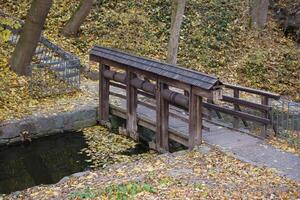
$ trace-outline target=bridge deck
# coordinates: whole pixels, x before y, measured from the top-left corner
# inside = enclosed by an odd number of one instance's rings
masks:
[[[276,169],[281,173],[293,179],[300,180],[300,172],[299,168],[300,164],[300,157],[291,153],[284,152],[268,144],[263,140],[238,131],[214,124],[204,120],[203,124],[211,130],[203,130],[203,141],[208,144],[213,145],[241,160],[258,166],[264,166]],[[170,116],[169,123],[170,129],[170,139],[180,140],[182,144],[185,139],[187,146],[188,138],[188,123],[176,118]],[[142,126],[146,126],[146,128],[151,128],[151,122],[155,128],[156,111],[139,104],[137,112],[138,114],[138,123]],[[118,105],[111,105],[111,110],[113,114],[126,119],[126,101],[122,99],[117,100]],[[126,92],[112,86],[111,90],[121,94]],[[181,113],[182,116],[188,116],[184,113]],[[175,112],[179,112],[176,109]]]

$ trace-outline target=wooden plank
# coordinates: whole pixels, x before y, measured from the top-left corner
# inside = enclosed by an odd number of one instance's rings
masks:
[[[192,85],[207,89],[210,89],[215,86],[221,84],[219,80],[215,77],[202,73],[173,65],[137,56],[123,52],[121,52],[115,49],[111,49],[103,47],[94,46],[89,55],[94,55],[99,57],[103,59],[112,60],[119,63],[130,66],[134,70],[141,70],[144,72],[150,72],[160,76],[169,77],[167,78],[179,81],[188,85]]]
[[[177,142],[187,147],[188,147],[188,137],[187,135],[177,131],[177,130],[170,128],[168,133],[169,135],[169,139]],[[156,123],[153,121],[143,116],[138,116],[138,125],[142,126],[146,128],[155,132],[157,132],[156,127]],[[110,105],[111,109],[111,114],[122,118],[125,119],[126,119],[126,110],[116,106],[112,105]]]
[[[168,89],[165,89],[162,91],[162,95],[164,99],[168,101],[174,105],[178,105],[182,107],[188,108],[189,98],[184,95],[174,91]]]
[[[156,136],[156,142],[158,150],[159,151],[169,151],[169,138],[168,134],[169,124],[169,103],[163,98],[162,93],[163,90],[168,88],[168,86],[159,79],[157,81],[157,90],[156,98],[157,102],[156,115],[157,131]]]
[[[190,91],[190,87],[189,85],[182,82],[179,81],[181,80],[176,80],[165,77],[160,77],[161,81],[167,85],[168,85],[172,87],[178,88],[184,90],[188,92]]]
[[[237,85],[227,84],[229,83],[224,83],[225,87],[231,89],[238,89],[238,90],[250,93],[264,96],[278,100],[280,97],[280,95],[266,91],[250,88]]]
[[[239,122],[239,117],[235,116],[234,115],[233,128],[238,128]],[[234,98],[239,99],[239,90],[237,89],[235,89],[233,90],[234,94],[233,92]],[[235,103],[234,104],[234,110],[237,111],[239,110],[239,106]]]
[[[156,87],[155,84],[153,84],[148,81],[137,78],[133,78],[135,79],[131,80],[131,85],[138,89],[140,89],[151,94],[154,94],[155,92]]]
[[[247,107],[252,108],[258,110],[268,111],[271,110],[272,107],[270,106],[260,104],[256,103],[255,103],[241,99],[228,96],[224,95],[223,96],[222,101],[223,101],[236,104],[238,105]]]
[[[193,85],[192,89],[193,88],[195,94],[199,96],[204,97],[208,99],[210,99],[214,101],[216,101],[222,99],[222,87],[216,87],[212,90],[206,90],[198,87],[194,87]]]
[[[196,121],[197,119],[196,124],[196,132],[195,141],[194,143],[196,146],[201,144],[202,142],[202,131],[203,123],[202,118],[203,108],[202,104],[203,98],[198,96],[196,96]]]
[[[132,72],[128,70],[127,73],[126,88],[126,92],[127,100],[126,98],[127,106],[127,119],[126,128],[128,132],[128,133],[133,139],[138,140],[139,138],[137,131],[137,90],[131,84],[131,80],[137,76]]]
[[[261,130],[261,136],[262,138],[266,138],[268,133],[267,127],[268,129],[268,124],[264,124]],[[262,105],[268,105],[269,99],[267,96],[263,96],[262,95],[261,100]],[[267,118],[268,120],[268,111],[262,111],[262,116],[263,118]]]
[[[98,119],[99,123],[103,125],[106,125],[109,121],[109,80],[105,78],[103,74],[104,70],[109,70],[109,66],[108,66],[101,63],[99,65],[99,107],[98,114],[99,112]]]
[[[192,88],[189,97],[189,142],[189,149],[191,150],[196,146],[200,144],[202,140],[202,98],[201,98],[195,94],[193,89]]]
[[[122,84],[112,81],[110,83],[111,86],[123,89],[127,90],[126,89],[126,85]]]
[[[121,73],[114,71],[110,70],[106,70],[102,73],[104,73],[104,77],[108,79],[113,80],[117,82],[124,83],[125,85],[126,81],[126,73]]]
[[[264,124],[270,124],[270,120],[265,118],[260,117],[246,113],[239,111],[237,111],[230,109],[218,106],[213,104],[208,104],[210,103],[203,102],[204,107],[219,111],[220,112],[231,115],[240,117],[241,118],[251,121],[258,122]]]
[[[122,69],[126,71],[129,67],[130,68],[132,67],[124,64],[123,64],[110,60],[104,59],[100,59],[100,58],[96,56],[96,57],[92,55],[90,55],[90,59],[93,59],[90,61],[95,61],[100,60],[105,64],[111,66]],[[157,75],[153,73],[145,71],[138,69],[134,69],[134,72],[137,74],[146,76],[151,79],[155,80],[157,77]]]
[[[185,117],[176,113],[171,109],[170,108],[169,116],[170,116],[183,121],[184,122],[188,123],[189,121],[188,117]],[[138,99],[138,104],[142,105],[150,109],[155,110],[156,110],[157,106],[153,105],[154,104],[147,103],[143,101],[139,101]],[[126,100],[126,95],[125,95],[118,93],[110,91],[110,95],[112,95],[119,98]],[[209,128],[203,125],[202,124],[202,129],[209,132],[210,130]],[[206,116],[207,117],[205,113],[202,112],[202,116]]]

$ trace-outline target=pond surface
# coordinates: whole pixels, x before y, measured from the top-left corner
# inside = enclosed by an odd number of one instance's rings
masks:
[[[34,140],[29,144],[21,144],[4,147],[0,147],[0,194],[2,193],[6,194],[15,191],[22,190],[26,188],[41,184],[50,184],[55,183],[64,177],[74,173],[84,171],[88,169],[88,164],[84,161],[87,159],[86,155],[80,153],[81,149],[87,147],[83,134],[79,132],[75,133],[67,133],[50,136]]]

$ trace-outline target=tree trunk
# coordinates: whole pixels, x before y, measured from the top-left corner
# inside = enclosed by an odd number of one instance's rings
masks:
[[[266,26],[268,12],[269,2],[269,0],[251,0],[250,11],[251,23],[251,27],[256,29],[259,28],[264,28],[265,24]]]
[[[81,0],[80,4],[76,11],[67,23],[62,32],[64,36],[73,36],[77,35],[77,31],[78,32],[81,25],[84,21],[87,16],[88,16],[93,5],[93,0]]]
[[[52,4],[52,0],[33,0],[29,11],[26,18],[25,24],[21,32],[20,38],[13,53],[12,57],[10,61],[11,67],[17,74],[22,75],[30,75],[30,63],[34,54],[37,45],[39,41],[44,24],[48,13],[50,9]]]
[[[183,19],[184,12],[186,1],[187,0],[173,0],[172,5],[172,13],[171,22],[170,37],[168,45],[167,62],[171,64],[176,64],[177,60],[177,55],[179,43],[180,30]]]

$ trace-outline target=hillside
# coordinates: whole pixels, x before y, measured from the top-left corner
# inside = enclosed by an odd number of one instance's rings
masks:
[[[249,30],[248,10],[247,1],[199,0],[189,0],[187,6],[182,31],[178,61],[180,65],[219,76],[222,80],[247,86],[268,90],[286,95],[295,100],[300,101],[300,50],[292,39],[285,37],[284,33],[272,17],[272,13],[270,12],[268,24],[266,28],[260,32]],[[170,18],[170,1],[146,0],[142,2],[137,0],[101,1],[93,8],[92,12],[86,20],[78,37],[74,38],[66,38],[60,35],[60,31],[75,9],[79,2],[75,0],[55,0],[46,24],[44,34],[65,49],[79,56],[83,64],[88,65],[88,52],[93,45],[98,44],[105,46],[114,47],[145,56],[165,60]],[[1,10],[23,20],[31,1],[27,0],[18,0],[12,1],[0,0]]]

